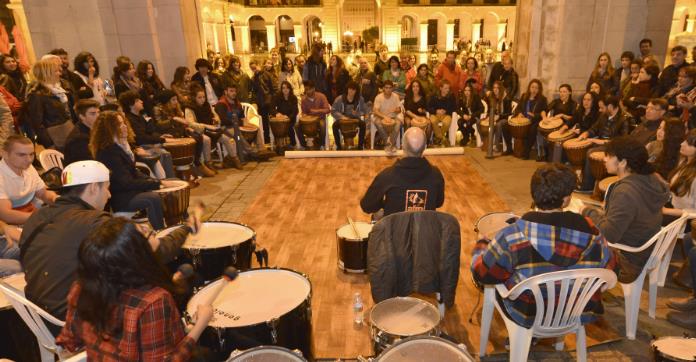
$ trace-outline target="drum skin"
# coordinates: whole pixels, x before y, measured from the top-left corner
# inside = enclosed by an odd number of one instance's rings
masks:
[[[604,159],[605,153],[602,151],[598,151],[590,154],[590,164],[591,172],[595,180],[599,181],[605,178],[608,174],[605,166]]]
[[[242,288],[241,279],[247,277],[254,278],[256,273],[290,273],[306,281],[309,291],[300,303],[281,315],[277,315],[262,322],[233,327],[223,327],[215,326],[215,317],[204,331],[199,340],[199,344],[210,349],[213,359],[218,361],[227,359],[233,350],[242,350],[265,345],[279,346],[290,349],[299,349],[308,360],[313,360],[311,344],[312,339],[311,312],[311,283],[306,276],[289,269],[273,268],[262,268],[241,272],[236,280],[228,285],[234,288],[233,283],[238,282],[237,287]],[[217,307],[223,308],[228,298],[221,295],[214,304],[214,314],[223,318],[232,318],[236,320],[243,320],[243,316],[235,314],[240,312],[236,310],[221,310]],[[270,286],[260,298],[264,299],[263,303],[277,304],[276,302],[266,300],[272,295],[282,298],[287,298],[281,289],[276,286]],[[187,319],[191,320],[196,307],[197,295],[193,296],[187,308]],[[244,301],[251,302],[257,296],[254,292],[244,296]],[[205,293],[207,289],[217,287],[212,283],[197,293]],[[247,309],[257,307],[254,305],[248,305]],[[262,288],[267,284],[259,282]],[[260,280],[265,280],[266,276]],[[241,291],[236,293],[245,293]]]
[[[374,359],[374,362],[396,362],[433,361],[464,362],[471,362],[475,361],[463,345],[458,346],[453,343],[442,338],[428,336],[426,337],[413,337],[402,340],[390,347],[384,350],[378,357]]]
[[[247,143],[251,144],[256,142],[258,130],[259,130],[257,126],[253,125],[249,124],[251,125],[247,125],[241,126],[239,127],[241,135],[247,142]]]
[[[372,339],[374,352],[378,354],[390,346],[402,339],[415,336],[439,336],[441,317],[437,308],[428,302],[413,297],[396,297],[381,301],[372,307],[368,314],[370,325],[370,334]]]
[[[355,222],[356,227],[361,234],[359,237],[355,237],[350,224],[345,224],[338,228],[336,232],[338,259],[338,268],[346,272],[353,273],[365,273],[367,266],[367,256],[368,236],[369,232],[372,228],[372,224],[361,222]]]
[[[538,128],[539,132],[543,134],[544,136],[548,136],[550,133],[555,131],[561,128],[563,124],[562,120],[558,118],[546,118],[540,122]]]

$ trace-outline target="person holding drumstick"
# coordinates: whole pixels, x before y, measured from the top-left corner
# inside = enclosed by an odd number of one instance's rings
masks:
[[[68,307],[66,323],[55,342],[73,352],[85,347],[89,360],[126,360],[159,361],[165,360],[182,361],[189,360],[195,352],[196,342],[214,315],[211,304],[199,304],[194,318],[196,322],[186,335],[176,303],[172,295],[176,291],[166,270],[153,253],[149,242],[154,233],[143,234],[135,223],[121,218],[113,218],[104,222],[90,233],[80,246],[78,254],[79,265],[76,282],[72,285],[68,298]]]
[[[331,113],[335,121],[332,126],[337,151],[342,149],[341,139],[340,124],[343,120],[350,119],[358,119],[358,149],[363,150],[364,144],[366,125],[363,117],[370,113],[362,97],[359,93],[359,85],[352,80],[347,83],[345,93],[337,96],[333,104]]]
[[[381,138],[392,146],[386,151],[391,152],[395,152],[395,142],[400,131],[403,118],[401,103],[399,96],[393,94],[394,83],[388,79],[383,82],[383,92],[377,95],[374,102],[373,111],[373,121]],[[388,135],[385,123],[394,123],[393,129]]]
[[[426,139],[425,132],[417,127],[412,127],[405,131],[402,146],[405,157],[398,160],[391,166],[381,171],[374,179],[361,200],[360,205],[364,212],[378,214],[382,209],[384,216],[403,211],[435,210],[443,205],[445,197],[445,182],[442,174],[438,168],[432,165],[423,157],[423,153],[426,148]],[[376,219],[382,215],[375,215]]]

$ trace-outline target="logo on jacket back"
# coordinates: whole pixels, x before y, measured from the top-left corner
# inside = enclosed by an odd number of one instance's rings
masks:
[[[406,200],[405,211],[421,211],[425,210],[425,205],[426,205],[428,190],[406,190]]]

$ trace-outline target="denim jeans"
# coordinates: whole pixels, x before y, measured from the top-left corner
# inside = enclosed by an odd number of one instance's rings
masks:
[[[17,273],[21,272],[22,270],[19,260],[20,250],[16,243],[14,243],[10,247],[6,238],[3,235],[0,239],[0,277],[5,277]]]
[[[160,196],[153,192],[143,192],[138,194],[130,200],[126,211],[132,212],[144,209],[146,210],[149,222],[155,230],[165,229],[162,202]]]

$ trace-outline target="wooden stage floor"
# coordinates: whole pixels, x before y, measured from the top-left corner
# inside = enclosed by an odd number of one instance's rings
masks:
[[[269,250],[270,258],[269,265],[287,268],[307,274],[312,283],[312,306],[314,353],[316,358],[353,358],[358,355],[371,356],[372,352],[368,326],[354,327],[352,309],[352,296],[356,291],[362,294],[366,310],[373,305],[367,275],[345,274],[337,268],[335,229],[347,222],[347,215],[354,220],[369,221],[369,216],[360,210],[359,200],[378,171],[395,162],[396,158],[373,157],[365,158],[303,159],[283,160],[239,220],[256,230],[258,243]],[[427,158],[442,170],[446,181],[446,202],[440,210],[454,215],[460,221],[462,246],[460,275],[455,305],[446,312],[443,326],[446,333],[465,344],[472,355],[478,354],[480,306],[470,324],[469,318],[480,294],[471,282],[470,255],[474,239],[473,224],[479,216],[492,211],[508,211],[507,205],[481,177],[464,156],[437,156]],[[488,352],[504,352],[503,344],[506,334],[502,321],[496,316],[492,328]],[[567,341],[567,348],[574,347],[572,335]],[[593,345],[591,333],[588,329],[588,345]],[[509,181],[528,183],[528,179]]]

